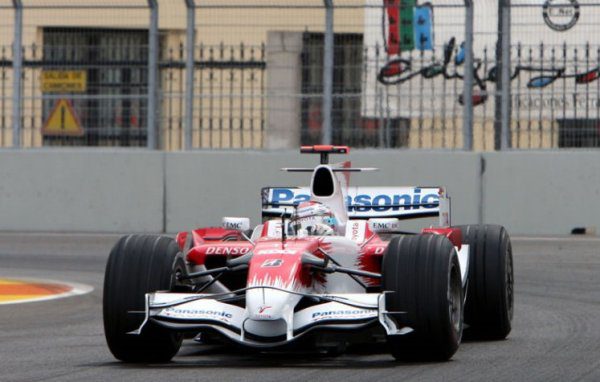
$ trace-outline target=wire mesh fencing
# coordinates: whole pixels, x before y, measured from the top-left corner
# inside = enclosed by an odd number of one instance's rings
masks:
[[[301,133],[307,124],[322,124],[321,116],[315,114],[309,122],[307,102],[322,103],[323,92],[315,91],[304,84],[304,77],[323,68],[315,66],[307,55],[309,51],[323,49],[323,45],[311,46],[308,40],[311,34],[323,35],[325,28],[325,11],[323,0],[310,0],[297,3],[279,0],[261,0],[225,2],[216,1],[199,1],[195,3],[195,22],[197,37],[195,45],[193,121],[192,128],[192,147],[247,148],[272,148],[298,146],[302,142]]]
[[[0,147],[81,146],[120,146],[172,150],[195,149],[263,149],[292,148],[302,144],[333,143],[358,147],[478,150],[596,147],[600,146],[600,86],[598,17],[600,0],[313,0],[294,2],[283,0],[72,0],[0,0]]]
[[[422,4],[413,0],[388,0],[384,2],[369,0],[365,8],[361,97],[360,101],[360,120],[354,124],[355,134],[365,136],[367,145],[385,147],[430,148],[463,148],[463,125],[464,111],[463,92],[465,52],[465,27],[466,21],[465,2],[444,0],[427,2]]]
[[[274,62],[267,64],[267,39],[280,31],[288,31],[311,26],[296,20],[319,9],[309,4],[296,9],[292,2],[255,0],[248,1],[222,2],[223,1],[197,1],[193,4],[194,22],[196,36],[193,55],[193,101],[190,105],[191,113],[189,120],[191,126],[189,139],[191,148],[248,148],[259,149],[270,145],[267,141],[267,130],[271,127],[270,138],[276,139],[283,127],[274,126],[268,127],[268,111],[274,116],[278,113],[285,115],[285,124],[294,124],[300,118],[289,99],[299,99],[296,89],[286,88],[285,77],[267,84],[267,65],[272,73],[288,69]],[[300,46],[296,40],[283,41],[291,55],[298,54]]]
[[[11,135],[16,145],[23,147],[60,146],[147,146],[148,116],[148,34],[150,15],[148,4],[145,0],[117,1],[36,1],[25,0],[14,2],[14,12],[20,14],[20,19],[16,17],[2,18],[3,22],[11,22],[11,33],[1,36],[11,44],[20,40],[20,57],[3,55],[0,72],[20,73],[20,87],[11,89],[10,95],[13,105],[18,101],[18,134],[2,125],[5,135]],[[8,87],[9,82],[3,75],[0,88]]]
[[[229,62],[216,68],[212,57],[203,70],[195,69],[195,89],[193,135],[193,147],[294,147],[300,144],[331,143],[363,147],[462,148],[464,110],[461,101],[463,75],[456,70],[462,61],[450,69],[444,61],[446,49],[452,57],[464,55],[465,2],[461,0],[422,4],[413,1],[350,0],[290,2],[273,0],[232,2],[200,2],[196,4],[195,22],[197,34],[196,51],[213,50],[213,57],[230,56]],[[252,69],[235,54],[242,46],[261,53],[259,63],[252,59]],[[433,39],[435,27],[445,30]],[[331,75],[328,80],[328,53],[330,58]],[[410,25],[401,26],[401,14]],[[244,68],[253,70],[244,78]]]
[[[13,6],[11,0],[0,0],[0,147],[7,147],[12,146],[13,142],[12,138],[13,118],[13,89],[14,83],[13,72],[11,64],[13,55],[13,29],[12,20],[15,19]]]
[[[516,148],[571,148],[600,146],[600,67],[600,0],[546,0],[541,7],[538,3],[525,0],[513,0],[510,6],[511,68],[510,76],[512,100],[510,118],[511,122],[510,135],[512,146]]]

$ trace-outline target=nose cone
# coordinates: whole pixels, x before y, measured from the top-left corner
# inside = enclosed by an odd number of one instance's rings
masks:
[[[253,320],[278,320],[282,319],[287,320],[293,313],[295,306],[300,301],[301,296],[289,293],[285,291],[268,288],[255,288],[247,291],[246,298],[246,308],[248,313],[248,317]]]
[[[292,254],[285,255],[266,252],[262,255],[256,253],[251,262],[248,277],[248,285],[251,289],[246,292],[246,306],[249,318],[256,320],[276,320],[288,317],[289,312],[293,312],[295,306],[302,297],[295,293],[301,288],[301,275],[302,269],[301,256]]]
[[[249,265],[247,285],[249,289],[246,293],[246,306],[249,318],[256,320],[270,320],[287,319],[288,315],[292,316],[294,308],[301,298],[297,293],[305,291],[311,284],[310,272],[302,266],[302,254],[306,252],[310,253],[318,248],[318,243],[313,239],[300,240],[290,239],[283,244],[279,241],[259,242],[256,246]]]

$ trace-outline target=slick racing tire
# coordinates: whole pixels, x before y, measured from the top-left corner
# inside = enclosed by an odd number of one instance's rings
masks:
[[[458,227],[462,230],[463,243],[470,245],[468,284],[465,306],[465,324],[469,325],[465,333],[470,339],[489,340],[498,340],[506,338],[510,332],[513,315],[514,296],[513,289],[514,280],[513,271],[513,262],[511,242],[508,234],[504,227],[496,225],[467,225]]]
[[[392,355],[399,361],[441,361],[450,359],[457,349],[461,340],[463,324],[463,294],[459,261],[454,245],[444,236],[426,234],[411,236],[407,235],[394,237],[389,244],[382,263],[382,287],[386,294],[386,309],[396,321],[399,329],[409,327],[414,331],[403,335],[388,335],[387,339]]]
[[[175,241],[168,237],[145,235],[129,235],[121,238],[112,249],[107,263],[104,282],[103,305],[103,316],[105,335],[110,350],[117,359],[126,362],[167,362],[179,351],[183,336],[148,322],[140,335],[126,334],[140,327],[144,319],[145,303],[145,293],[161,290],[170,290],[174,283],[173,267],[179,248]]]

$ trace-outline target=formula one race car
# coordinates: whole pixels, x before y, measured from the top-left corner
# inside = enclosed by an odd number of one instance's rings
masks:
[[[258,350],[286,349],[301,346],[340,350],[347,343],[386,341],[393,356],[399,360],[448,360],[457,351],[465,327],[474,338],[503,339],[510,333],[513,310],[513,280],[512,251],[509,237],[504,227],[489,225],[450,226],[450,201],[443,187],[348,187],[349,173],[376,170],[369,168],[352,168],[348,162],[330,166],[329,155],[349,153],[345,146],[302,146],[301,153],[319,153],[322,163],[315,168],[288,168],[284,171],[312,173],[310,187],[267,187],[262,190],[263,223],[251,229],[248,218],[224,218],[222,227],[204,228],[179,233],[175,239],[163,236],[133,235],[122,237],[111,251],[105,274],[103,310],[105,334],[110,350],[117,359],[128,362],[167,362],[178,352],[184,337],[201,341],[218,339]],[[419,233],[403,232],[401,219],[439,215],[439,226],[424,229]]]

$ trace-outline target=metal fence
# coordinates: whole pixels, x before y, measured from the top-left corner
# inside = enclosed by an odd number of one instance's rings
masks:
[[[11,142],[13,147],[64,146],[150,146],[148,127],[154,125],[155,114],[148,111],[156,108],[155,98],[150,92],[151,72],[157,65],[156,51],[150,42],[151,14],[157,12],[155,4],[142,0],[133,0],[129,2],[105,1],[100,4],[89,1],[37,1],[20,0],[12,2],[13,18],[3,16],[7,8],[1,9],[3,22],[12,21],[12,32],[0,35],[2,50],[0,64],[0,72],[5,73],[0,88],[11,88],[7,95],[11,108],[0,106],[1,114],[6,117],[0,128],[5,139],[4,144]]]
[[[541,8],[531,1],[513,0],[511,6],[505,8],[510,27],[511,50],[504,54],[511,56],[510,87],[512,93],[511,112],[511,135],[507,138],[514,147],[531,148],[576,147],[600,147],[600,66],[600,0],[556,0],[546,1]],[[537,35],[532,27],[536,20],[542,20],[547,31],[542,35]]]
[[[81,146],[134,146],[172,150],[220,148],[229,149],[292,148],[301,144],[332,143],[357,147],[458,149],[483,151],[508,149],[600,147],[600,57],[600,0],[305,0],[301,2],[279,0],[0,0],[0,147]]]

